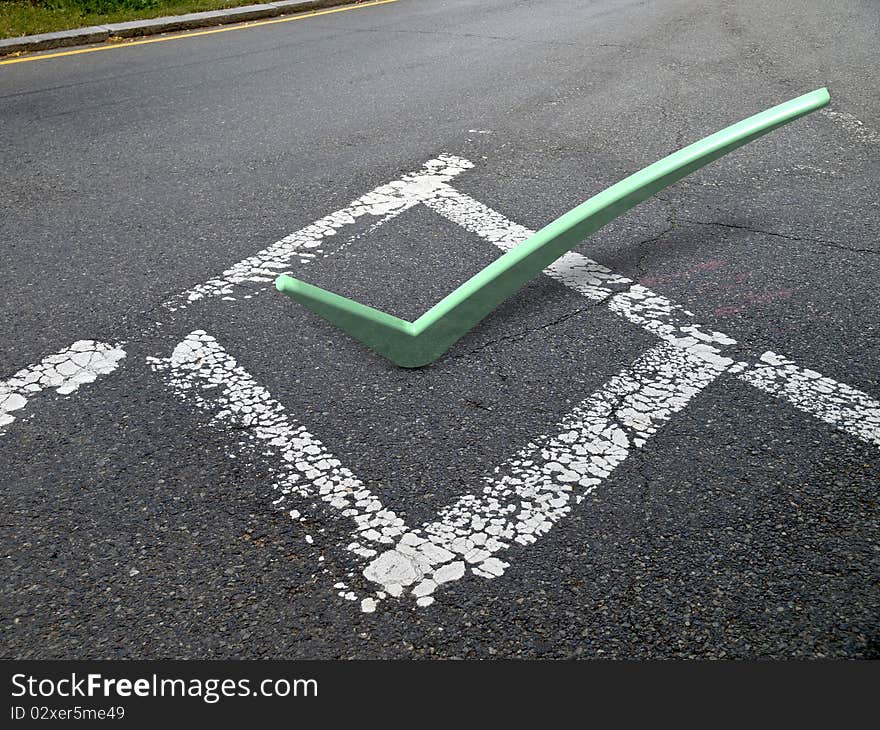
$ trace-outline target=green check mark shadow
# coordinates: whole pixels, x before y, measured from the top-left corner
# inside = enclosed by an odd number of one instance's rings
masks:
[[[750,117],[679,150],[618,182],[561,216],[503,255],[464,283],[412,323],[287,275],[281,275],[275,282],[277,289],[305,306],[399,366],[411,368],[423,366],[433,362],[500,304],[559,257],[574,248],[586,238],[636,205],[707,164],[787,123],[827,105],[831,99],[826,88],[821,88]]]

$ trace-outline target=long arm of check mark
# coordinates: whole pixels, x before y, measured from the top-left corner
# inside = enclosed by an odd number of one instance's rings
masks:
[[[413,322],[401,319],[286,275],[277,278],[276,288],[321,316],[370,348],[403,367],[420,367],[434,361],[495,308],[554,261],[595,232],[636,205],[705,165],[779,127],[828,104],[830,99],[827,89],[821,88],[750,117],[679,150],[618,182],[556,219],[472,277]]]

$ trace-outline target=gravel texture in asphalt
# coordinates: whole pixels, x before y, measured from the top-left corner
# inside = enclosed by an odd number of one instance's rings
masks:
[[[706,326],[732,336],[749,352],[773,351],[879,400],[880,106],[875,75],[880,9],[868,0],[837,6],[818,1],[401,0],[304,21],[0,67],[2,306],[0,381],[81,339],[126,344],[119,369],[68,395],[35,396],[0,436],[3,579],[0,588],[4,656],[18,658],[877,657],[880,651],[879,449],[725,374],[703,390],[532,545],[514,545],[497,555],[511,566],[493,580],[470,574],[439,589],[428,607],[388,596],[364,613],[365,580],[345,549],[351,535],[343,520],[311,499],[277,508],[277,458],[239,446],[247,436],[177,396],[146,358],[167,358],[190,332],[204,330],[374,494],[410,525],[421,525],[464,494],[480,491],[484,478],[657,344],[656,337],[546,276],[533,280],[430,368],[399,370],[275,291],[205,300],[171,313],[162,302],[443,153],[474,162],[449,184],[525,227],[538,228],[594,193],[690,141],[801,93],[828,85],[833,105],[733,153],[647,201],[582,244],[577,251],[681,304]],[[362,234],[333,255],[290,267],[299,277],[400,316],[415,317],[499,254],[478,237],[420,204],[372,231],[361,218],[353,229]]]

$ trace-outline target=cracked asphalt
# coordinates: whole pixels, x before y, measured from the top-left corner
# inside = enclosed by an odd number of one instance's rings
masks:
[[[81,339],[126,344],[121,368],[70,394],[35,397],[0,437],[3,655],[8,658],[419,658],[877,657],[880,653],[878,506],[880,455],[877,448],[725,374],[706,388],[533,545],[515,545],[500,555],[511,566],[498,578],[467,577],[444,588],[429,607],[390,599],[368,614],[333,589],[339,575],[351,583],[341,522],[320,509],[302,523],[272,506],[275,460],[230,453],[235,435],[175,396],[146,360],[167,357],[192,330],[205,330],[375,494],[410,523],[421,524],[480,481],[660,341],[546,276],[533,280],[430,368],[399,370],[273,291],[232,302],[216,299],[169,315],[161,303],[441,153],[474,162],[451,185],[533,230],[643,165],[742,118],[825,84],[832,94],[831,109],[797,121],[699,171],[623,216],[581,245],[578,252],[659,292],[754,353],[771,350],[879,400],[880,104],[875,75],[880,8],[870,0],[837,6],[815,0],[768,3],[764,0],[401,0],[308,20],[0,67],[2,303],[0,381]],[[420,205],[303,271],[307,280],[402,317],[415,317],[499,254],[477,237]]]

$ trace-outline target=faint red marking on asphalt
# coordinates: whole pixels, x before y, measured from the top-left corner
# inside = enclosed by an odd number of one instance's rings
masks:
[[[763,292],[748,292],[738,295],[733,291],[734,302],[716,307],[712,312],[718,316],[723,316],[737,314],[750,307],[768,303],[776,300],[790,298],[795,289],[779,289]],[[688,279],[695,275],[719,270],[725,263],[719,260],[708,260],[697,264],[690,268],[652,277],[639,278],[638,283],[645,286],[668,283],[675,280]],[[706,281],[695,286],[695,291],[702,292],[708,290],[739,290],[744,283],[748,281],[750,276],[748,272],[742,271],[721,281]]]
[[[744,296],[744,300],[735,304],[727,305],[715,308],[712,312],[716,315],[722,316],[740,313],[748,307],[768,303],[780,299],[786,299],[790,298],[795,289],[780,289],[764,292],[748,294]]]
[[[711,260],[696,264],[693,268],[654,277],[646,277],[638,279],[638,283],[645,286],[649,286],[661,283],[667,283],[676,279],[687,278],[698,273],[717,270],[723,266],[723,261]]]

